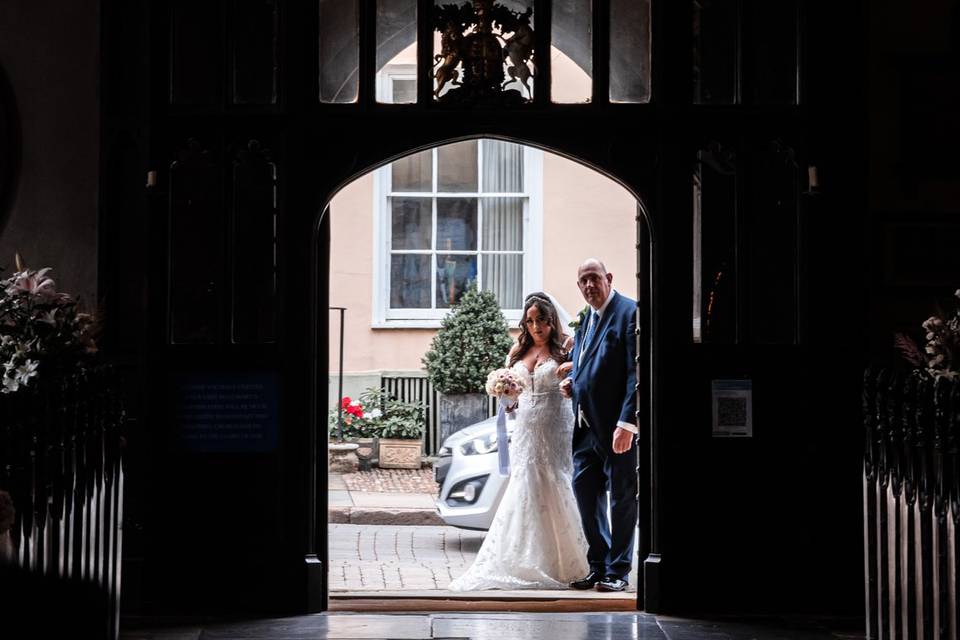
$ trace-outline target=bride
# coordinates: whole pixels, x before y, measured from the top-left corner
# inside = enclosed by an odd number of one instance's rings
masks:
[[[507,356],[507,366],[524,378],[528,384],[519,399],[516,424],[509,444],[511,478],[493,521],[474,562],[464,574],[451,582],[448,589],[456,591],[491,589],[565,589],[589,570],[586,558],[587,545],[572,487],[572,457],[571,448],[573,421],[571,402],[560,395],[556,369],[566,360],[570,341],[562,331],[556,306],[547,294],[539,292],[529,295],[525,300],[518,341]]]

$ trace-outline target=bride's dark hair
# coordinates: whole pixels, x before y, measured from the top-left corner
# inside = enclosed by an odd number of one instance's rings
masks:
[[[556,308],[548,296],[542,292],[533,292],[526,297],[519,326],[521,332],[518,338],[518,347],[514,352],[509,362],[510,367],[521,360],[534,343],[526,324],[527,313],[531,307],[536,306],[541,315],[546,319],[552,329],[548,346],[552,358],[558,363],[562,363],[567,359],[568,351],[562,347],[567,337],[561,326]]]

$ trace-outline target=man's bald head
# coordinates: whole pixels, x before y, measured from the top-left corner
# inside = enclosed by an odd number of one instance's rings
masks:
[[[597,268],[602,272],[600,273],[606,274],[607,272],[606,268],[604,264],[600,259],[591,257],[592,258],[588,258],[582,262],[578,270],[578,275],[586,268]]]
[[[577,284],[586,302],[595,309],[599,309],[606,300],[612,288],[613,275],[607,271],[602,261],[596,258],[588,258],[579,266]]]

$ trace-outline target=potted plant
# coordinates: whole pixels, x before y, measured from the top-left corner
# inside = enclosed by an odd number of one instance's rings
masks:
[[[35,271],[25,267],[19,253],[15,256],[16,270],[10,277],[0,280],[0,362],[3,366],[0,376],[0,393],[9,394],[34,385],[33,379],[45,376],[49,379],[83,369],[93,364],[97,349],[94,338],[98,325],[90,314],[80,312],[78,302],[70,295],[56,291],[54,280],[49,277],[50,267]]]
[[[373,453],[372,445],[364,446],[366,441],[373,442],[370,419],[361,401],[344,396],[341,400],[339,407],[330,410],[328,416],[328,424],[330,439],[328,446],[328,467],[332,472],[351,473],[364,468],[369,468]]]
[[[370,388],[362,396],[368,409],[367,414],[371,432],[378,438],[378,465],[382,468],[393,468],[420,469],[422,456],[422,437],[424,430],[424,407],[422,403],[400,401],[392,397],[385,390]]]
[[[488,417],[488,400],[484,387],[489,371],[503,366],[505,357],[512,343],[507,324],[493,293],[479,290],[474,285],[468,287],[443,320],[441,325],[422,361],[435,388],[440,394],[438,409],[441,442],[452,433]]]

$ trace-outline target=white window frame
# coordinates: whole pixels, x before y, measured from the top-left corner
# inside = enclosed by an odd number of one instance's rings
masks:
[[[394,104],[392,97],[393,95],[393,84],[394,80],[413,80],[415,83],[417,76],[416,64],[389,64],[376,75],[376,90],[377,102],[385,104]],[[397,103],[400,104],[414,104],[412,103]],[[384,98],[390,98],[386,101]]]
[[[438,328],[449,309],[389,309],[391,231],[389,199],[392,175],[389,164],[374,171],[373,208],[373,239],[374,275],[372,328]],[[435,203],[437,197],[482,197],[500,195],[525,198],[523,221],[523,275],[522,290],[524,294],[542,289],[543,277],[543,151],[522,144],[523,154],[523,192],[504,194],[478,192],[404,192],[403,196],[428,197]],[[510,326],[517,326],[523,309],[505,309],[504,314]],[[436,147],[433,147],[432,188],[436,186]],[[477,176],[482,180],[482,169]],[[482,224],[482,218],[478,218],[478,225]],[[431,285],[435,290],[433,279]]]

